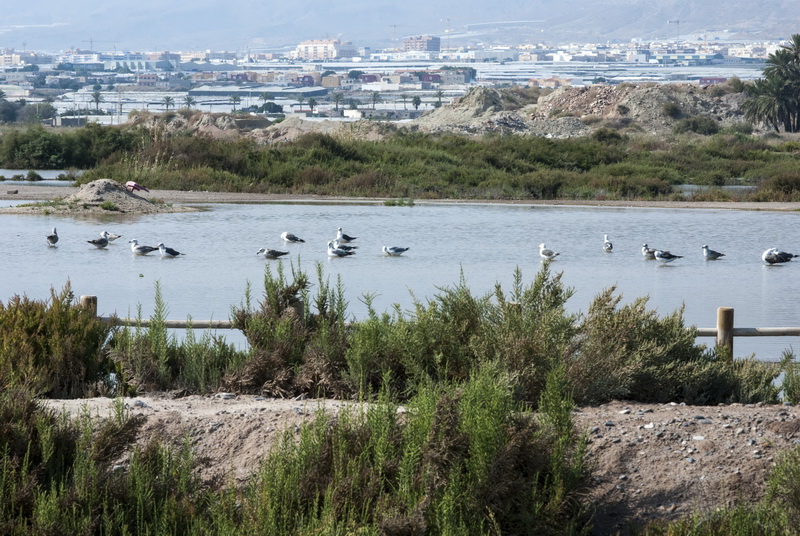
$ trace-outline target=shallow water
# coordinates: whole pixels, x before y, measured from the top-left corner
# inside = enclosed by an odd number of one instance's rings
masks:
[[[100,315],[135,316],[139,304],[145,317],[153,312],[155,283],[159,281],[172,319],[228,319],[231,306],[241,303],[248,281],[252,283],[255,297],[260,297],[265,264],[279,265],[254,255],[260,246],[290,251],[289,259],[313,276],[318,262],[333,283],[339,275],[348,295],[350,315],[357,319],[367,314],[363,294],[374,294],[374,308],[383,312],[396,303],[410,310],[413,292],[419,300],[436,295],[437,288],[458,283],[461,272],[475,295],[491,291],[497,281],[509,291],[515,267],[520,267],[526,282],[531,280],[542,265],[536,248],[541,241],[561,253],[551,270],[563,272],[564,283],[576,289],[569,308],[585,312],[595,294],[615,284],[626,302],[645,295],[661,315],[685,305],[685,322],[702,327],[714,327],[717,306],[735,307],[736,327],[796,326],[800,320],[800,309],[793,303],[800,290],[800,261],[781,266],[765,266],[759,256],[768,246],[800,252],[795,235],[800,213],[551,206],[419,203],[415,206],[288,204],[208,204],[202,212],[125,217],[84,218],[49,215],[0,215],[4,256],[0,300],[22,293],[34,298],[48,298],[51,286],[58,290],[69,280],[76,295],[97,294]],[[797,341],[790,337],[774,338],[736,338],[735,355],[755,353],[759,359],[775,360]],[[326,244],[341,225],[346,233],[357,236],[358,254],[344,259],[326,257]],[[160,259],[157,253],[142,257],[132,256],[127,240],[133,238],[151,246],[161,242],[186,254],[176,259]],[[643,242],[685,257],[665,266],[643,259],[640,249]],[[104,229],[124,236],[105,250],[98,250],[86,242]],[[727,254],[721,261],[705,262],[700,252],[703,244]],[[411,247],[402,257],[384,257],[381,252],[382,245]],[[307,240],[305,244],[282,244],[280,232],[288,230]],[[57,248],[47,248],[44,237],[55,226],[61,238]],[[604,232],[614,244],[613,254],[602,250]],[[239,332],[224,332],[230,341],[243,345]]]

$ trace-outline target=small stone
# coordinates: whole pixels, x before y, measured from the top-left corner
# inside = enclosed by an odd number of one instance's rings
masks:
[[[710,419],[702,418],[704,419],[699,419],[697,422],[700,424],[712,424],[712,422]]]
[[[695,461],[695,459],[691,457],[687,457],[686,459],[685,457],[685,461],[689,463],[694,463]]]
[[[620,411],[619,410],[619,414],[626,415],[631,413],[631,410],[626,408]]]
[[[619,476],[619,480],[623,480],[623,481],[628,479],[628,476],[624,474],[623,474]]]
[[[651,422],[643,426],[644,429],[653,429],[654,427],[654,423]]]
[[[215,398],[219,398],[225,400],[232,399],[236,398],[237,395],[233,393],[221,392],[223,393],[218,393],[214,395]]]
[[[611,427],[615,426],[615,423],[611,421],[607,421],[604,426]]]
[[[697,441],[701,441],[705,439],[705,437],[700,435],[696,435],[692,437],[692,440]]]

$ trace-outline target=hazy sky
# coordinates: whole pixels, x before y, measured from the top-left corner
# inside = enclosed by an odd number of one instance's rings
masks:
[[[510,38],[527,42],[604,41],[665,38],[692,32],[726,32],[758,39],[783,37],[800,32],[800,19],[787,18],[786,13],[800,13],[800,0],[662,0],[658,2],[639,0],[498,0],[492,3],[481,0],[406,0],[402,2],[382,0],[298,0],[291,2],[252,0],[199,0],[166,3],[162,0],[113,0],[105,3],[94,0],[4,0],[0,16],[0,48],[57,51],[74,47],[107,50],[255,50],[291,46],[304,39],[332,37],[375,48],[390,46],[394,38],[399,43],[404,36],[426,34],[448,35],[454,42],[491,43]],[[498,21],[534,21],[512,32],[478,33],[465,31],[468,24]]]

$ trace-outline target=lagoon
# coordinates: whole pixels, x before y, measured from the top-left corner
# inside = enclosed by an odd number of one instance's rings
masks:
[[[793,301],[800,292],[800,261],[780,266],[766,266],[759,256],[770,246],[800,253],[796,232],[800,214],[792,212],[641,208],[617,208],[424,202],[409,207],[372,204],[208,204],[199,212],[138,216],[90,218],[66,216],[1,214],[3,258],[0,297],[4,302],[17,293],[43,299],[69,281],[75,294],[97,294],[100,315],[136,316],[139,305],[145,318],[153,312],[155,285],[159,282],[171,319],[228,319],[231,306],[241,303],[249,281],[255,298],[260,298],[265,266],[298,264],[313,277],[318,262],[333,283],[340,277],[349,301],[351,320],[366,316],[365,294],[373,295],[376,311],[390,310],[396,302],[404,311],[413,308],[413,296],[422,300],[435,295],[439,288],[456,284],[462,274],[475,295],[490,292],[498,282],[509,292],[515,268],[520,268],[527,283],[541,267],[537,246],[542,242],[562,254],[550,265],[576,293],[567,304],[572,311],[586,311],[594,296],[607,287],[616,286],[625,303],[649,295],[649,305],[663,316],[683,306],[686,323],[713,328],[718,306],[735,307],[737,327],[800,326],[800,309]],[[760,359],[774,361],[797,342],[792,338],[736,338],[735,353],[738,358],[753,353]],[[357,236],[358,254],[349,258],[327,258],[326,245],[341,225],[345,233]],[[157,254],[133,257],[126,241],[134,238],[147,245],[165,244],[186,254],[176,259],[160,259]],[[684,257],[666,266],[644,260],[639,250],[644,242]],[[105,229],[125,237],[100,251],[86,242]],[[260,247],[291,251],[284,261],[269,261],[255,255]],[[402,257],[386,257],[380,252],[383,245],[411,247]],[[727,254],[721,261],[703,261],[702,244]],[[304,244],[283,244],[279,237],[286,230],[306,239]],[[60,239],[57,248],[47,248],[44,235],[57,226]],[[231,343],[244,344],[239,332],[222,332]],[[613,253],[603,252],[603,233],[615,244]]]

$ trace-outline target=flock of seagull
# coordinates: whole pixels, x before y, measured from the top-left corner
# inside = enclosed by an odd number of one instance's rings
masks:
[[[358,237],[346,235],[339,226],[335,239],[327,241],[327,253],[329,257],[344,257],[355,255],[358,246],[348,245]],[[173,258],[183,254],[161,243],[156,246],[141,245],[136,238],[128,241],[134,255],[145,255],[158,250],[162,257]],[[684,257],[662,249],[650,248],[646,242],[641,249],[642,255],[649,260],[657,260],[665,264]],[[788,262],[800,255],[791,253],[774,248],[769,248],[762,253],[762,260],[769,264],[780,264]],[[100,238],[91,239],[86,241],[100,249],[106,248],[110,242],[118,239],[122,236],[104,231],[100,233]],[[255,253],[269,259],[277,259],[290,252],[267,248],[261,248]],[[702,253],[705,260],[718,260],[726,254],[710,249],[708,245],[702,245]],[[399,256],[410,249],[409,247],[387,246],[382,246],[382,252],[388,256]],[[540,243],[539,248],[539,255],[546,260],[553,260],[561,254],[546,247],[545,243]],[[303,243],[306,241],[289,232],[283,232],[280,236],[285,243]],[[51,247],[55,247],[59,239],[55,226],[46,237],[47,244]],[[613,245],[605,233],[603,241],[603,250],[608,253],[613,252]]]
[[[346,235],[339,226],[336,238],[327,242],[327,254],[331,257],[344,257],[354,255],[358,246],[347,245],[358,237]],[[183,254],[161,243],[156,246],[140,245],[136,239],[131,239],[129,243],[133,254],[142,256],[158,250],[162,257],[173,258]],[[98,238],[86,241],[99,249],[104,249],[112,242],[123,236],[103,231]],[[290,252],[267,248],[261,248],[255,253],[268,259],[277,259]],[[387,246],[382,246],[383,253],[388,256],[399,256],[410,249],[409,247]],[[289,232],[282,232],[281,237],[285,243],[304,243],[304,240]],[[46,237],[48,246],[55,247],[59,239],[55,226]]]
[[[355,254],[359,246],[348,245],[358,238],[344,233],[341,227],[339,227],[335,239],[327,241],[327,255],[330,257],[347,257]],[[266,248],[261,248],[255,253],[269,259],[277,259],[289,253],[288,251],[284,251]],[[388,256],[399,256],[409,249],[408,247],[388,246],[382,246],[383,253]],[[280,237],[286,244],[295,243],[303,243],[306,241],[289,232],[283,232]]]
[[[155,246],[140,245],[136,239],[131,239],[129,242],[133,254],[143,256],[155,251],[160,251],[160,257],[173,258],[183,254],[172,248],[167,247],[162,241]],[[111,233],[104,230],[100,234],[99,238],[88,240],[86,241],[99,249],[105,249],[110,243],[123,236]],[[55,247],[59,239],[55,226],[46,237],[47,244],[51,247]]]
[[[675,255],[666,250],[650,248],[646,242],[641,249],[642,255],[649,260],[657,260],[665,264],[684,257],[681,255]],[[774,248],[769,248],[762,253],[762,260],[769,264],[779,264],[789,262],[793,258],[800,257],[800,255],[790,253]],[[702,245],[702,252],[705,260],[718,260],[726,254],[710,249],[708,245]],[[546,260],[554,260],[560,253],[547,248],[543,242],[539,246],[539,253],[542,258]],[[610,241],[607,234],[604,234],[603,250],[608,253],[613,252],[613,245]]]

